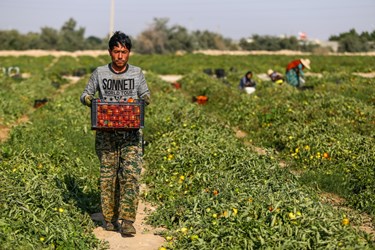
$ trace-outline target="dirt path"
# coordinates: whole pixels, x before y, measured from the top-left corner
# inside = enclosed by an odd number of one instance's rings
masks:
[[[2,122],[0,119],[0,143],[8,139],[10,132],[12,128],[19,125],[23,123],[26,123],[29,119],[30,118],[26,115],[21,116],[23,117],[18,118],[16,122],[14,124],[7,126],[2,124]]]
[[[163,229],[156,229],[146,224],[145,219],[149,213],[155,210],[153,207],[141,200],[140,200],[137,212],[136,219],[134,224],[137,232],[134,237],[122,237],[119,232],[115,232],[107,231],[101,226],[94,229],[94,233],[97,238],[108,242],[110,250],[120,250],[124,249],[129,250],[156,250],[160,248],[165,241],[163,237],[157,234]],[[104,224],[104,220],[101,213],[96,213],[91,216],[92,220],[98,221]],[[145,188],[141,187],[141,191]]]

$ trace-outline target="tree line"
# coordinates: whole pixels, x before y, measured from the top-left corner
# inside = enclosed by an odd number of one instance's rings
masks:
[[[265,50],[269,51],[286,50],[294,50],[308,52],[312,52],[322,50],[331,51],[331,49],[308,41],[301,40],[294,36],[286,37],[266,36],[262,36],[255,34],[247,38],[241,38],[238,42],[217,33],[205,30],[189,31],[184,27],[180,25],[168,26],[169,18],[154,18],[154,22],[136,37],[131,37],[134,44],[134,51],[143,54],[162,54],[175,53],[178,51],[191,52],[197,50],[246,50],[250,51],[255,50]],[[22,34],[15,30],[0,30],[0,50],[27,50],[31,49],[54,50],[67,51],[107,49],[108,37],[100,38],[93,36],[85,37],[85,28],[81,27],[77,27],[77,22],[71,18],[58,30],[48,27],[42,27],[40,33],[30,32],[26,34]],[[348,32],[331,36],[328,41],[335,41],[339,43],[338,52],[366,52],[375,50],[375,31],[370,33],[368,32],[357,33],[355,29],[352,29]]]

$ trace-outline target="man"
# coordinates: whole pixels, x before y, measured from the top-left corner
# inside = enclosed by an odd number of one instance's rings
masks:
[[[301,87],[304,85],[305,81],[304,73],[303,71],[305,68],[310,69],[310,60],[308,59],[296,59],[298,60],[294,60],[287,65],[286,70],[286,81],[291,85],[297,87]]]
[[[100,161],[100,174],[101,206],[103,215],[106,222],[106,229],[110,231],[119,231],[124,236],[137,233],[133,224],[135,220],[138,204],[139,186],[138,182],[142,167],[142,130],[122,131],[108,131],[96,130],[95,149]],[[109,40],[109,54],[112,60],[110,64],[98,67],[93,72],[79,100],[85,105],[91,107],[94,96],[98,92],[99,98],[107,102],[113,102],[126,101],[131,98],[144,100],[147,105],[150,103],[150,92],[143,74],[141,68],[128,64],[129,56],[131,51],[132,45],[130,38],[125,34],[117,30]]]

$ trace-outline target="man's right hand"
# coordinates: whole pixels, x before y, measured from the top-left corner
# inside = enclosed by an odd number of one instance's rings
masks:
[[[89,95],[86,95],[84,99],[85,101],[86,106],[91,107],[92,105],[93,96]]]
[[[150,96],[148,95],[144,95],[142,98],[146,105],[149,105],[151,101]]]

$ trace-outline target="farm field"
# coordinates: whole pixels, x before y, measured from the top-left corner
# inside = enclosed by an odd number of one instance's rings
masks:
[[[146,108],[145,125],[145,171],[141,182],[147,186],[141,198],[158,208],[147,217],[148,224],[165,229],[159,233],[166,239],[165,249],[375,249],[374,232],[375,202],[375,110],[375,78],[365,76],[374,74],[375,56],[308,56],[313,64],[306,81],[311,89],[302,91],[286,85],[276,85],[260,76],[270,68],[284,73],[284,65],[297,56],[289,55],[229,55],[211,56],[200,54],[132,56],[129,63],[143,67],[152,95],[152,104]],[[0,167],[3,177],[0,181],[0,244],[6,249],[107,249],[109,245],[97,239],[92,232],[99,225],[89,217],[99,211],[99,165],[94,149],[94,133],[90,127],[90,110],[79,103],[79,97],[93,68],[108,62],[107,55],[50,56],[1,56],[0,67],[13,68],[9,75],[7,69],[0,77],[0,129],[9,131],[0,144]],[[237,87],[239,80],[247,70],[253,70],[257,84],[257,91],[251,95],[240,92]],[[162,79],[160,75],[180,75],[180,89]],[[220,79],[202,72],[208,69],[225,69],[226,77]],[[207,104],[201,105],[191,100],[200,95],[208,96]],[[35,106],[37,100],[48,100],[39,107]]]

